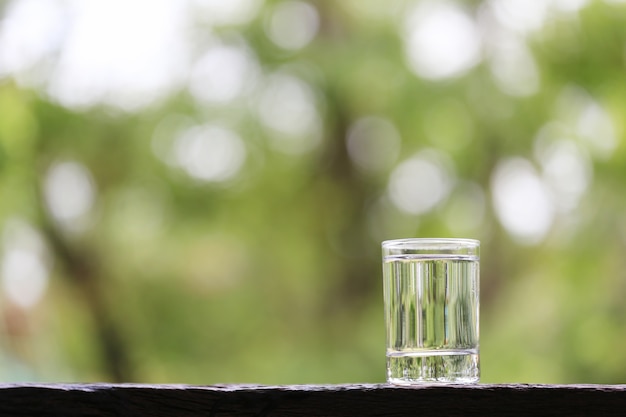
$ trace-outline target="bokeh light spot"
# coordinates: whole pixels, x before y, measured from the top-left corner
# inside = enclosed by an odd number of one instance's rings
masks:
[[[321,118],[317,109],[315,93],[307,83],[292,75],[277,72],[269,77],[260,97],[257,109],[259,118],[264,127],[268,130],[268,134],[271,144],[278,150],[290,154],[300,154],[310,150],[317,146],[321,139]]]
[[[219,126],[209,125],[194,127],[182,133],[175,142],[175,153],[179,166],[190,176],[196,179],[209,182],[221,182],[233,178],[243,166],[246,158],[246,148],[241,138],[233,131]]]
[[[610,116],[603,107],[594,101],[590,101],[582,110],[577,126],[577,132],[590,149],[593,154],[602,159],[606,159],[612,155],[617,145],[617,139],[613,122]]]
[[[503,92],[512,96],[521,97],[531,96],[539,91],[540,83],[539,71],[531,53],[528,49],[523,40],[515,36],[505,36],[500,38],[491,50],[489,62],[491,72],[497,85]]]
[[[259,70],[255,59],[250,51],[243,45],[224,45],[211,46],[194,66],[192,70],[189,82],[190,91],[195,98],[201,102],[212,104],[222,104],[227,103],[243,95],[251,90],[257,80]]]
[[[67,20],[60,2],[53,0],[42,2],[38,0],[15,0],[6,6],[5,14],[0,23],[0,76],[11,74],[19,76],[21,71],[27,71],[47,57],[58,48],[62,40],[63,30]]]
[[[49,267],[46,261],[47,251],[43,240],[37,231],[29,224],[19,219],[10,219],[4,225],[2,240],[2,255],[0,259],[0,276],[4,293],[10,301],[23,308],[30,308],[35,306],[43,297],[48,284],[49,276]]]
[[[312,41],[317,33],[319,26],[319,16],[315,7],[309,3],[302,1],[285,1],[277,4],[270,18],[266,28],[266,32],[269,38],[279,47],[288,50],[297,50],[303,48]]]
[[[48,271],[39,257],[31,251],[14,249],[5,252],[2,261],[2,268],[3,288],[8,297],[18,305],[24,308],[28,308],[33,306],[40,300],[44,293],[47,285],[48,277]]]
[[[90,173],[85,166],[77,162],[71,161],[55,163],[48,171],[44,179],[44,195],[47,206],[53,218],[64,226],[71,229],[78,228],[89,213],[95,201],[96,193],[94,182]]]
[[[166,0],[146,0],[127,2],[120,0],[92,0],[87,2],[79,1],[68,2],[69,14],[72,18],[67,26],[67,35],[60,51],[59,59],[50,77],[47,93],[61,104],[73,108],[84,108],[103,103],[128,111],[136,111],[165,98],[182,83],[186,75],[189,58],[188,44],[184,36],[187,23],[187,8],[185,2],[174,2]]]
[[[506,0],[491,0],[489,4],[493,11],[495,16],[501,24],[510,29],[518,32],[524,34],[540,29],[543,25],[548,15],[549,1]]]
[[[426,150],[403,162],[395,168],[390,177],[388,187],[389,196],[393,204],[399,209],[409,214],[418,215],[427,213],[443,201],[448,195],[453,183],[450,164],[442,154],[433,150]]]
[[[460,6],[450,2],[423,2],[418,5],[409,16],[406,23],[405,44],[405,50],[410,68],[419,76],[428,79],[437,80],[460,76],[479,62],[481,58],[481,41],[479,32],[474,21]]]
[[[573,12],[577,12],[589,4],[589,0],[552,0],[551,2],[554,8],[559,11],[564,12],[572,13]]]
[[[543,178],[554,196],[554,204],[559,211],[569,212],[575,209],[589,187],[593,176],[593,166],[586,150],[573,139],[560,136],[561,129],[553,122],[541,129],[535,140],[534,149],[536,158],[541,165]]]
[[[263,2],[262,0],[193,0],[196,7],[198,15],[206,22],[212,25],[218,26],[237,25],[245,24],[254,18],[257,14]]]
[[[557,100],[556,104],[559,121],[569,126],[573,126],[574,134],[587,149],[592,156],[601,160],[606,160],[613,154],[618,144],[618,140],[614,123],[611,117],[604,107],[582,88],[575,86],[565,87]]]
[[[520,243],[530,245],[538,244],[544,239],[552,224],[554,217],[554,208],[549,191],[530,162],[522,158],[513,158],[501,161],[496,167],[492,175],[492,191],[494,208],[500,222],[513,238]]]

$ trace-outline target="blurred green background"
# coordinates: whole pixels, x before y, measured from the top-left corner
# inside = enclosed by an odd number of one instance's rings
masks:
[[[123,0],[0,0],[0,381],[125,381],[202,384],[240,382],[275,384],[385,381],[380,241],[405,237],[468,237],[481,239],[481,361],[483,382],[626,383],[626,129],[626,2],[581,0],[389,1]]]

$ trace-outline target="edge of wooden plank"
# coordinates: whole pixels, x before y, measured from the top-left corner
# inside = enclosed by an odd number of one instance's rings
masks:
[[[626,391],[626,384],[545,384],[523,383],[491,384],[431,384],[397,385],[380,383],[336,384],[267,385],[259,384],[213,384],[205,385],[177,383],[173,384],[118,383],[49,383],[27,382],[25,383],[0,383],[0,390],[26,388],[36,388],[66,391],[66,390],[89,391],[114,390],[123,390],[127,389],[138,390],[204,390],[222,392],[245,391],[304,391],[308,392],[319,391],[337,392],[342,391],[405,390],[430,390],[434,389],[515,391],[520,390],[551,390]]]

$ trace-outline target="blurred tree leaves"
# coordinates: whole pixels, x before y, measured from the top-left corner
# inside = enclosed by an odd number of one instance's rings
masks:
[[[415,2],[395,1],[384,7],[376,2],[311,2],[320,20],[315,39],[299,50],[285,50],[272,42],[266,31],[278,1],[267,1],[250,23],[210,27],[197,15],[193,48],[198,56],[215,44],[246,45],[259,66],[259,78],[245,95],[226,103],[202,103],[185,84],[165,101],[132,112],[106,104],[82,108],[61,105],[44,85],[26,86],[20,74],[2,74],[0,80],[0,215],[3,292],[2,377],[6,380],[119,380],[200,383],[237,382],[286,383],[345,382],[379,382],[384,380],[384,342],[379,245],[383,239],[413,236],[465,236],[482,239],[481,355],[483,382],[623,383],[626,358],[619,348],[624,342],[624,251],[626,244],[624,184],[624,64],[626,9],[620,4],[592,1],[579,11],[551,15],[536,32],[510,35],[527,48],[540,76],[536,92],[519,76],[506,90],[494,69],[497,51],[485,45],[505,41],[492,34],[484,41],[482,61],[459,77],[429,82],[407,66],[404,26]],[[590,184],[571,212],[557,212],[545,236],[531,245],[516,240],[494,206],[494,173],[500,162],[521,156],[546,181],[538,137],[542,131],[561,134],[546,140],[570,139],[593,166]],[[220,151],[199,139],[190,152],[179,138],[193,126],[218,126],[241,138],[246,147],[242,167],[227,181],[204,181],[189,174],[182,157]],[[400,163],[432,154],[450,178],[449,191],[427,211],[413,215],[396,205],[389,184]],[[28,223],[45,244],[40,256],[49,273],[45,295],[35,305],[21,306],[11,296],[7,282],[22,272],[6,267],[11,250],[39,253],[27,232],[7,232],[16,221]],[[45,190],[53,168],[67,161],[85,168],[94,198],[85,214],[64,223],[52,212]],[[359,122],[373,118],[390,124],[400,138],[397,155],[388,156],[390,163],[370,171],[357,161],[345,142]],[[463,3],[463,8],[489,36],[489,12],[498,1]],[[280,104],[294,121],[274,120],[260,108],[267,102]],[[78,191],[71,183],[60,191],[61,200],[71,202]],[[319,120],[300,138],[298,120]],[[380,150],[393,142],[385,135]],[[22,291],[30,291],[27,273]],[[306,140],[320,141],[307,149]]]

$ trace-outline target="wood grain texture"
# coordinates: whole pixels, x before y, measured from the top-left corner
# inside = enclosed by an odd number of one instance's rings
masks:
[[[464,386],[460,385],[401,387],[381,384],[277,386],[242,385],[204,386],[170,385],[103,384],[2,384],[0,388],[0,416],[33,416],[50,417],[54,416],[119,417],[152,417],[270,416],[356,416],[360,417],[375,416],[550,416],[626,416],[626,385],[531,385],[523,384],[495,385],[481,384]]]

